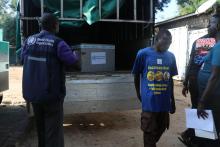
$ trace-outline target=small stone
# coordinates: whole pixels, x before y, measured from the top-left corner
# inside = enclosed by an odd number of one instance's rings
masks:
[[[100,126],[103,127],[106,125],[104,123],[100,123]]]

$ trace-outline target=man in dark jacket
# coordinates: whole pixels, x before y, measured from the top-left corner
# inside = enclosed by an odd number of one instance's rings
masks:
[[[55,36],[55,33],[58,33],[59,29],[59,20],[53,14],[45,13],[41,19],[41,27],[42,29],[40,33],[31,36],[27,38],[22,49],[21,57],[21,61],[23,65],[23,79],[22,84],[23,96],[26,101],[32,103],[35,117],[36,121],[38,137],[38,147],[64,147],[63,126],[63,103],[66,92],[65,85],[65,76],[64,65],[69,65],[73,64],[77,61],[77,57],[71,50],[69,46],[61,39]]]

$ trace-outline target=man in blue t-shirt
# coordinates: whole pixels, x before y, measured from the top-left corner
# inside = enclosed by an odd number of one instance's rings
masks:
[[[189,90],[192,107],[193,109],[197,108],[198,102],[198,93],[199,95],[198,88],[198,84],[197,86],[198,80],[198,73],[202,64],[203,64],[204,60],[204,58],[209,52],[215,44],[216,42],[216,26],[219,16],[215,14],[210,17],[209,23],[207,28],[209,33],[205,35],[196,40],[195,41],[192,46],[189,63],[188,64],[185,75],[185,79],[183,82],[183,86],[182,93],[186,98],[186,96]],[[178,138],[179,140],[185,144],[185,145],[190,146],[194,145],[199,143],[198,142],[199,138],[195,137],[195,134],[194,129],[189,128],[182,132],[181,134]]]
[[[204,61],[204,63],[201,68],[198,75],[199,99],[198,108],[197,113],[199,118],[201,117],[205,120],[208,116],[204,109],[210,109],[212,110],[218,136],[219,138],[220,128],[220,78],[220,41],[219,43],[220,37],[220,15],[217,20],[216,26],[217,38],[217,43],[206,57]],[[212,140],[207,141],[205,147],[211,146],[214,147],[219,147],[220,143],[219,139],[215,141],[210,141]]]
[[[162,30],[157,33],[156,40],[154,47],[150,47],[142,49],[137,53],[137,56],[133,67],[132,74],[134,74],[134,78],[135,86],[138,98],[142,103],[141,128],[144,133],[144,147],[156,147],[156,144],[160,138],[162,134],[169,126],[169,113],[175,113],[175,102],[173,92],[173,81],[172,77],[177,74],[177,70],[175,58],[171,52],[167,51],[172,41],[172,36],[168,30]],[[141,88],[139,87],[141,82]]]

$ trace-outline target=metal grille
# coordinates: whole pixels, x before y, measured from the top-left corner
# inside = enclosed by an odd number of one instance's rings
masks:
[[[150,19],[148,20],[138,20],[137,17],[137,0],[133,0],[134,4],[133,5],[133,19],[120,19],[120,0],[117,0],[116,7],[116,18],[114,19],[108,19],[100,18],[99,22],[100,21],[105,22],[120,22],[137,23],[154,23],[153,19],[154,15],[153,16],[154,11],[153,6],[153,0],[150,0]],[[64,12],[63,14],[64,6],[64,0],[60,0],[60,9],[61,15],[59,19],[61,20],[70,21],[83,21],[83,0],[80,0],[80,17],[78,18],[68,18],[64,17]],[[26,17],[25,18],[23,9],[24,5],[24,0],[20,0],[21,5],[21,19],[24,20],[37,20],[40,18],[38,17]],[[101,10],[102,6],[102,2],[103,1],[99,0],[99,13],[100,17],[102,16],[102,12]],[[43,15],[44,11],[44,0],[41,0],[41,16]]]

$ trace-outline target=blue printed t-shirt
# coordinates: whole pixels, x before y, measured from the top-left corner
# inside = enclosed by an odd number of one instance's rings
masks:
[[[218,42],[209,53],[205,58],[204,60],[204,64],[202,66],[200,72],[199,70],[198,80],[199,92],[200,98],[208,82],[209,77],[210,78],[212,66],[216,66],[220,67],[220,42]],[[216,83],[219,85],[215,87],[218,87],[219,89],[215,89],[213,95],[220,96],[220,87],[220,83]]]
[[[172,92],[171,87],[171,80],[174,75],[177,75],[177,70],[176,63],[174,55],[170,52],[169,51],[163,52],[158,52],[154,50],[156,49],[148,47],[150,48],[141,49],[138,53],[133,67],[132,74],[141,74],[141,89],[142,109],[143,111],[158,112],[166,112],[170,111],[171,105],[170,101]]]

